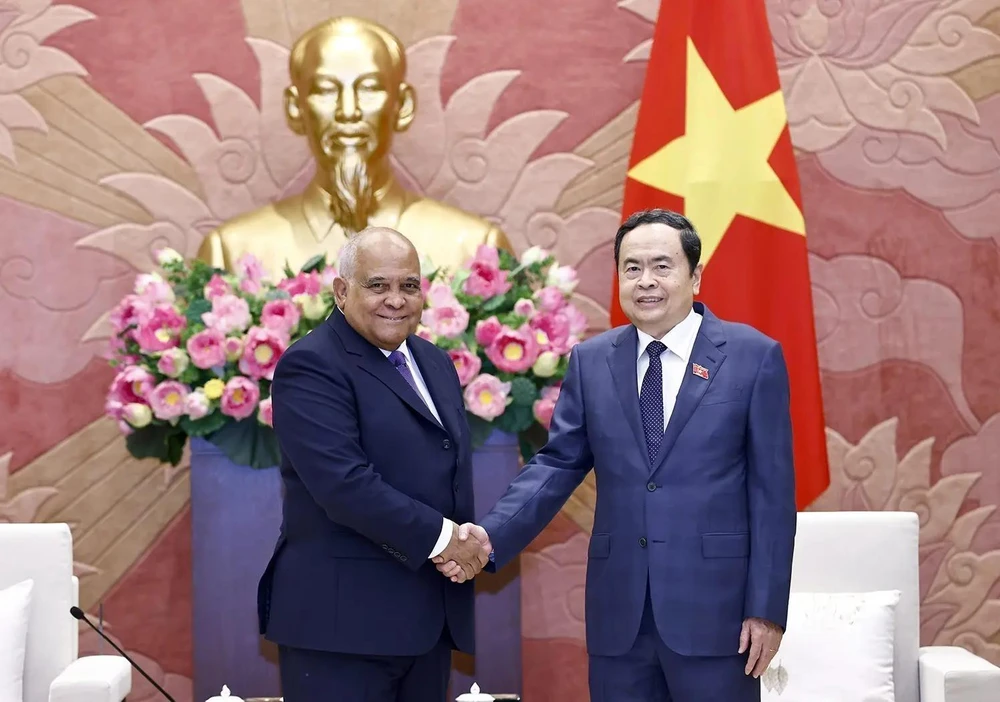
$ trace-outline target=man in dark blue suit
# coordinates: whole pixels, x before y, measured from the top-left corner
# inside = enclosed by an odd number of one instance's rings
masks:
[[[446,353],[415,335],[424,300],[417,254],[409,240],[391,229],[369,229],[350,239],[342,248],[334,291],[338,308],[325,323],[291,346],[279,360],[273,382],[273,422],[282,453],[283,523],[274,554],[260,582],[258,598],[260,629],[267,639],[277,643],[285,702],[352,701],[441,702],[446,696],[452,649],[474,652],[473,585],[468,580],[484,566],[488,556],[475,540],[459,541],[457,523],[474,518],[470,440],[458,375]],[[460,565],[462,584],[441,578],[430,559],[439,554]]]
[[[633,324],[591,338],[574,348],[545,446],[529,463],[478,527],[464,524],[461,530],[494,547],[490,569],[502,567],[526,546],[554,516],[593,466],[596,472],[597,498],[586,580],[586,624],[592,702],[749,702],[760,698],[759,678],[776,652],[786,620],[796,519],[788,377],[780,345],[749,326],[721,321],[694,299],[701,281],[700,240],[687,218],[669,211],[653,210],[634,214],[619,228],[614,246],[622,308]],[[443,557],[438,569],[459,580],[463,574]]]

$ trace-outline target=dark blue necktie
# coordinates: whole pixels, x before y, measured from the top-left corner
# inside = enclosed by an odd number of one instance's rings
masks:
[[[650,463],[653,468],[663,438],[664,427],[663,385],[661,355],[667,348],[662,342],[654,340],[648,344],[645,351],[649,359],[648,368],[644,376],[640,393],[640,409]]]
[[[395,350],[389,354],[388,359],[411,387],[420,399],[423,400],[423,398],[419,391],[413,375],[408,365],[406,357],[401,351]]]

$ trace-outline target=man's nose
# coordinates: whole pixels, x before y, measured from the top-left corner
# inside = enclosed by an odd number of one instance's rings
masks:
[[[341,91],[338,99],[336,116],[339,121],[354,121],[360,118],[360,112],[357,97],[355,93],[352,89],[346,89]]]
[[[403,296],[397,292],[391,292],[385,299],[385,305],[394,309],[400,309],[405,303]]]

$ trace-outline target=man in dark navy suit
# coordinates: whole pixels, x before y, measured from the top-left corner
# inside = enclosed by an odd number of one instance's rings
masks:
[[[780,344],[751,327],[719,320],[705,305],[693,301],[701,282],[700,239],[688,219],[671,211],[653,210],[633,214],[617,231],[614,248],[622,309],[632,323],[583,342],[573,350],[552,423],[548,443],[526,466],[479,527],[464,524],[460,530],[491,546],[497,569],[507,563],[541,531],[593,467],[598,491],[587,569],[586,620],[592,702],[752,702],[760,698],[759,678],[776,652],[786,622],[796,521],[788,376]],[[441,557],[440,570],[460,581],[464,572]]]
[[[280,359],[273,381],[273,422],[282,453],[283,522],[276,549],[259,585],[258,604],[261,633],[278,645],[285,702],[353,701],[441,702],[446,696],[452,649],[474,652],[473,577],[487,563],[487,551],[475,540],[459,541],[456,524],[474,518],[471,446],[458,374],[446,353],[415,334],[424,303],[417,252],[405,237],[391,229],[369,229],[353,237],[342,248],[334,291],[338,307],[324,324],[291,346]],[[462,584],[441,578],[430,559],[440,555],[460,565]]]

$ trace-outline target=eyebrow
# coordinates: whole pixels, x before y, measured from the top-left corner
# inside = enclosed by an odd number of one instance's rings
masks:
[[[650,261],[656,263],[663,262],[672,263],[673,261],[672,257],[668,255],[659,255],[651,258]],[[633,257],[629,257],[624,260],[623,264],[636,264],[640,263],[639,259]]]

